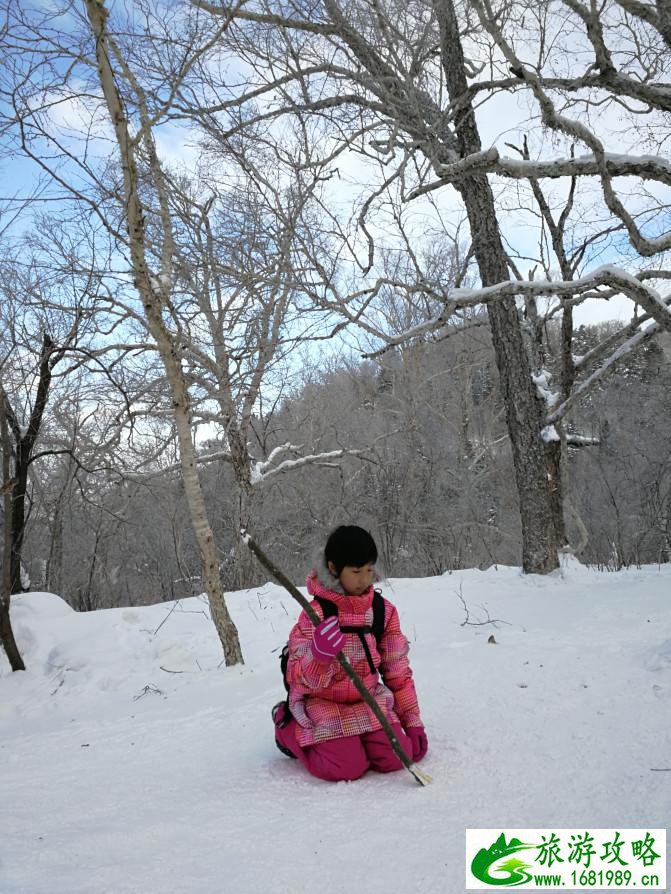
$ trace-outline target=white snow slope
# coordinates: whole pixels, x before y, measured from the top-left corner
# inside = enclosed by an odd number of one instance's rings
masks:
[[[282,756],[273,743],[270,707],[283,696],[277,655],[300,608],[274,584],[226,597],[240,632],[246,665],[226,669],[204,600],[76,614],[57,596],[35,592],[12,599],[12,619],[28,671],[11,674],[3,654],[0,660],[0,888],[1,894],[225,894],[335,892],[463,892],[466,828],[668,828],[671,807],[671,721],[671,566],[607,574],[570,563],[550,577],[525,576],[511,567],[384,583],[384,593],[399,606],[431,749],[421,766],[435,781],[422,789],[405,770],[389,775],[370,773],[357,782],[330,784],[310,777],[298,762]],[[466,626],[460,591],[473,620],[500,619],[498,626]]]

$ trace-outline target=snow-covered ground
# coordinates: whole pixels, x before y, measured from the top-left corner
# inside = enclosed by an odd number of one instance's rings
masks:
[[[421,789],[406,771],[386,776],[370,773],[357,782],[333,784],[318,781],[275,749],[269,712],[283,692],[277,655],[300,608],[274,584],[226,597],[240,631],[246,666],[226,669],[203,600],[75,614],[58,596],[36,592],[13,598],[12,619],[28,672],[11,674],[3,655],[0,659],[0,887],[1,894],[225,894],[335,892],[463,892],[466,828],[668,828],[671,815],[671,772],[657,772],[671,766],[671,567],[649,567],[609,575],[571,563],[549,578],[525,577],[512,567],[385,583],[384,593],[397,604],[411,647],[411,658],[431,750],[420,767],[433,776],[433,784]],[[497,626],[466,626],[462,595],[473,622],[499,618]]]

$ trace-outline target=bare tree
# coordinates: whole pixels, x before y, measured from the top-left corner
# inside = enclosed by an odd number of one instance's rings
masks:
[[[281,186],[272,175],[272,162],[264,172],[247,152],[239,151],[239,167],[256,183],[257,215],[248,203],[236,247],[217,232],[218,192],[226,192],[215,174],[209,193],[168,172],[157,151],[157,132],[171,114],[205,48],[213,48],[226,26],[203,27],[203,14],[164,21],[148,6],[143,9],[148,29],[123,22],[115,37],[104,3],[85,3],[85,21],[73,7],[72,17],[63,23],[41,9],[11,10],[8,46],[11,61],[4,82],[20,149],[52,178],[62,197],[77,202],[78,213],[109,238],[108,264],[119,269],[120,255],[127,255],[139,308],[120,272],[109,302],[122,338],[132,326],[145,325],[150,337],[134,334],[139,350],[158,349],[164,373],[131,394],[126,414],[135,425],[157,413],[174,418],[180,465],[203,565],[203,579],[228,663],[240,660],[239,645],[226,609],[219,577],[219,556],[196,467],[212,462],[232,462],[239,496],[238,523],[248,524],[254,485],[317,458],[293,444],[279,445],[261,458],[250,448],[251,420],[267,372],[301,335],[284,336],[285,319],[297,288],[292,270],[296,229],[301,226],[302,208],[317,181],[311,173],[300,187]],[[50,127],[53,109],[72,102],[88,123],[81,153],[71,148],[72,129],[66,134]],[[216,455],[199,455],[193,434],[202,423],[223,428],[225,445]],[[35,57],[36,69],[26,69],[23,64],[34,36],[44,37],[45,52]],[[157,451],[153,467],[144,457],[140,476],[172,468]],[[100,157],[98,141],[112,138],[117,147],[112,157]],[[32,77],[46,59],[55,62],[46,83]],[[262,226],[254,240],[245,232],[273,213],[275,224]],[[61,81],[56,73],[61,59],[68,63]],[[251,561],[247,550],[242,550],[245,566]],[[247,579],[241,562],[239,583]],[[101,283],[107,274],[96,272]]]
[[[651,145],[662,146],[664,130],[654,114],[668,109],[668,87],[661,79],[669,66],[662,15],[637,3],[610,3],[597,8],[566,0],[571,38],[593,51],[595,61],[586,70],[567,76],[567,25],[555,5],[433,2],[417,2],[400,10],[396,3],[324,3],[308,10],[298,3],[223,9],[202,1],[200,8],[235,20],[226,37],[255,72],[255,80],[242,95],[223,97],[199,110],[206,127],[223,135],[240,134],[250,123],[270,127],[284,115],[322,124],[322,153],[315,153],[315,164],[335,163],[356,151],[371,169],[371,159],[381,158],[380,185],[362,202],[358,222],[372,252],[361,274],[371,271],[373,249],[380,238],[366,221],[378,198],[395,184],[404,202],[432,195],[450,183],[460,194],[468,220],[482,287],[475,289],[441,287],[419,271],[411,284],[380,278],[372,287],[337,295],[337,302],[349,308],[348,318],[361,324],[376,290],[384,283],[399,289],[432,291],[443,299],[444,309],[422,326],[423,333],[441,331],[457,308],[487,303],[513,448],[525,535],[524,566],[554,567],[554,528],[562,537],[557,448],[548,448],[555,498],[547,492],[541,432],[549,433],[626,354],[671,323],[669,304],[650,283],[668,277],[662,262],[652,269],[630,269],[636,255],[610,250],[615,263],[583,272],[599,241],[622,229],[638,256],[662,258],[670,237],[647,235],[655,218],[663,219],[663,203],[649,190],[642,210],[629,211],[614,189],[614,176],[665,186],[669,179],[668,163],[660,154],[643,156],[609,153],[597,130],[610,103],[639,125],[644,115]],[[564,178],[570,206],[585,212],[584,195],[574,202],[577,179],[596,178],[609,219],[597,214],[597,227],[572,247],[573,269],[559,257],[559,276],[522,283],[508,278],[511,258],[500,237],[500,210],[495,207],[489,176],[508,183]],[[534,146],[542,150],[541,129],[552,130],[567,147],[564,157],[504,157],[497,147],[483,148],[477,120],[507,92],[523,90],[538,104],[540,121]],[[566,309],[561,401],[548,408],[533,386],[543,375],[525,355],[514,301],[524,299],[528,306],[540,296],[549,296]],[[568,349],[571,306],[589,296],[605,299],[616,294],[626,295],[645,312],[585,360],[573,364]],[[554,219],[536,195],[556,250],[567,219]],[[576,155],[569,144],[582,142],[590,154]],[[396,342],[418,335],[418,327],[396,337]],[[585,113],[580,117],[566,114],[576,108]],[[239,106],[242,114],[225,116]]]
[[[211,173],[200,181],[171,182],[171,205],[176,223],[175,254],[176,293],[173,303],[185,361],[187,379],[192,388],[194,420],[217,427],[224,445],[198,457],[198,462],[228,462],[233,470],[237,495],[236,529],[254,529],[255,494],[270,477],[325,458],[318,454],[310,454],[303,445],[281,444],[267,452],[256,438],[254,422],[264,392],[277,404],[292,374],[289,355],[309,338],[310,318],[299,306],[307,285],[301,281],[300,234],[310,224],[303,218],[319,184],[318,178],[292,170],[289,183],[276,153],[247,145],[242,153],[227,145],[216,147],[217,155],[232,170],[245,172],[222,190]],[[237,585],[249,585],[252,555],[239,538],[236,550]],[[300,169],[301,147],[295,146],[295,167]]]
[[[228,613],[221,585],[218,556],[197,471],[195,448],[192,439],[189,392],[182,367],[179,344],[163,317],[164,308],[169,303],[174,274],[174,234],[168,201],[166,180],[156,149],[145,93],[108,30],[108,12],[102,1],[86,0],[86,11],[94,41],[99,82],[116,139],[123,178],[124,207],[133,280],[144,309],[147,326],[163,362],[172,396],[174,416],[179,444],[181,469],[195,533],[202,557],[204,585],[210,601],[212,616],[221,641],[227,665],[241,663],[242,657],[237,631]],[[140,191],[141,175],[136,156],[141,149],[144,153],[151,184],[158,203],[156,225],[160,234],[160,269],[153,274],[147,243],[147,215],[149,211]],[[131,136],[128,112],[118,86],[118,79],[124,81],[133,95],[138,111],[139,134]]]
[[[22,555],[26,527],[28,484],[31,466],[39,455],[36,450],[52,388],[56,368],[63,360],[78,337],[83,316],[82,307],[74,303],[70,313],[61,317],[60,333],[56,333],[43,309],[31,307],[31,298],[25,299],[22,293],[24,289],[31,295],[31,282],[22,281],[5,269],[0,293],[0,319],[4,328],[0,343],[0,421],[3,462],[4,538],[2,609],[2,641],[14,670],[25,669],[11,631],[9,616],[10,597],[24,589]]]
[[[507,279],[508,259],[502,243],[490,183],[472,159],[481,159],[481,142],[472,105],[463,99],[467,95],[469,66],[463,55],[462,39],[456,13],[450,0],[429,7],[419,3],[404,11],[402,31],[398,27],[399,8],[393,3],[343,7],[333,0],[327,0],[315,15],[289,2],[282,9],[226,10],[238,23],[236,51],[256,61],[261,75],[266,71],[275,75],[271,82],[241,97],[243,103],[262,93],[278,92],[285,101],[256,118],[272,118],[280,114],[331,115],[336,122],[328,141],[331,158],[362,143],[364,137],[386,155],[393,172],[384,178],[382,188],[426,163],[440,173],[448,168],[454,172],[453,182],[462,199],[470,227],[472,248],[485,287]],[[522,339],[513,292],[488,306],[511,439],[524,532],[523,564],[526,571],[547,572],[557,566],[557,554],[541,433],[542,415]],[[439,104],[444,91],[459,113],[448,117]],[[222,15],[222,9],[200,4],[214,14]],[[344,136],[338,144],[336,126]],[[265,52],[265,65],[258,59]]]

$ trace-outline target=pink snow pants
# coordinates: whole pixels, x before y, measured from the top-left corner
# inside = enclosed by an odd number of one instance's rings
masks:
[[[329,781],[355,780],[360,777],[369,769],[384,773],[391,772],[401,769],[403,765],[393,750],[386,735],[382,729],[359,735],[337,738],[301,748],[296,741],[296,720],[292,719],[286,727],[275,727],[276,738],[298,758],[310,773],[318,778]],[[412,755],[412,743],[402,730],[400,724],[392,724],[393,729],[403,750],[410,756]]]

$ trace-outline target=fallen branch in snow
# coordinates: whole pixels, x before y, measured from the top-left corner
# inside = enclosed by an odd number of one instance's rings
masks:
[[[671,772],[671,767],[667,768],[650,768],[651,771],[656,772]]]
[[[425,786],[431,782],[431,777],[418,771],[401,746],[386,717],[342,652],[341,650],[336,657],[368,706],[372,710],[388,738],[393,750],[406,768],[420,785]],[[265,554],[245,529],[240,532],[243,541],[263,566],[289,593],[301,606],[316,627],[322,620],[309,602],[286,576]]]
[[[163,695],[163,691],[158,688],[152,684],[147,684],[139,694],[133,697],[133,700],[136,701],[148,694],[158,694]]]
[[[49,694],[53,696],[63,685],[65,681],[64,676],[60,681],[58,685],[58,686]]]
[[[489,612],[484,606],[479,606],[487,614],[487,620],[483,621],[470,621],[470,613],[462,593],[462,589],[461,585],[458,592],[457,590],[457,595],[463,606],[467,618],[462,622],[460,626],[484,626],[491,624],[496,627],[499,624],[508,624],[510,627],[510,623],[501,619],[490,619]]]

